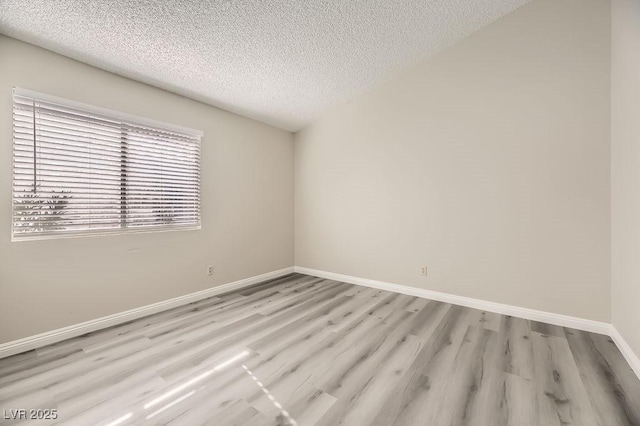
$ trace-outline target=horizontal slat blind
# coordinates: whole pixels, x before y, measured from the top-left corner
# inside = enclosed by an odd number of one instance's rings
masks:
[[[151,125],[77,107],[14,92],[13,102],[14,135],[13,222],[13,239],[47,236],[200,227],[200,134],[190,134]]]

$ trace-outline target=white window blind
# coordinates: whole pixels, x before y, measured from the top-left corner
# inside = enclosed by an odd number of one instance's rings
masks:
[[[202,133],[72,102],[21,89],[14,89],[13,104],[14,144],[13,199],[13,239],[101,233],[196,228],[200,227],[200,143]]]

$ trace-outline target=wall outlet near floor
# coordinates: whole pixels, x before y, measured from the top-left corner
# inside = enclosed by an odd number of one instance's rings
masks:
[[[210,265],[207,270],[208,276],[210,276],[214,275],[214,266]]]
[[[428,272],[427,266],[423,266],[422,268],[421,266],[421,275],[426,276],[427,274],[427,270]]]

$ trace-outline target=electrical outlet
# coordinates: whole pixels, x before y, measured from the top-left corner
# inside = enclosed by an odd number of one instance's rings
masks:
[[[423,266],[421,269],[421,275],[426,276],[427,274],[427,266]]]
[[[209,267],[208,265],[208,276],[210,276],[214,275],[214,266],[210,265]]]

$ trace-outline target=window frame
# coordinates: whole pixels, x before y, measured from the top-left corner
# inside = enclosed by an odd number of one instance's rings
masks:
[[[14,102],[13,97],[18,96],[59,105],[65,107],[79,110],[86,113],[106,116],[112,119],[122,121],[121,164],[119,169],[121,177],[120,227],[111,229],[88,229],[53,232],[37,232],[20,234],[15,232],[15,205],[14,186],[16,165],[15,148],[16,144],[15,133],[15,117],[12,117],[12,153],[10,219],[11,242],[23,242],[27,241],[105,236],[167,232],[188,231],[202,230],[201,193],[201,177],[202,161],[197,162],[198,216],[197,224],[191,224],[176,226],[161,224],[149,226],[136,227],[126,226],[126,210],[127,197],[126,188],[128,184],[126,167],[127,159],[126,145],[130,143],[124,135],[127,123],[156,130],[177,133],[197,139],[197,153],[201,154],[204,131],[155,120],[140,116],[71,100],[27,89],[14,87],[12,91],[12,106]]]

